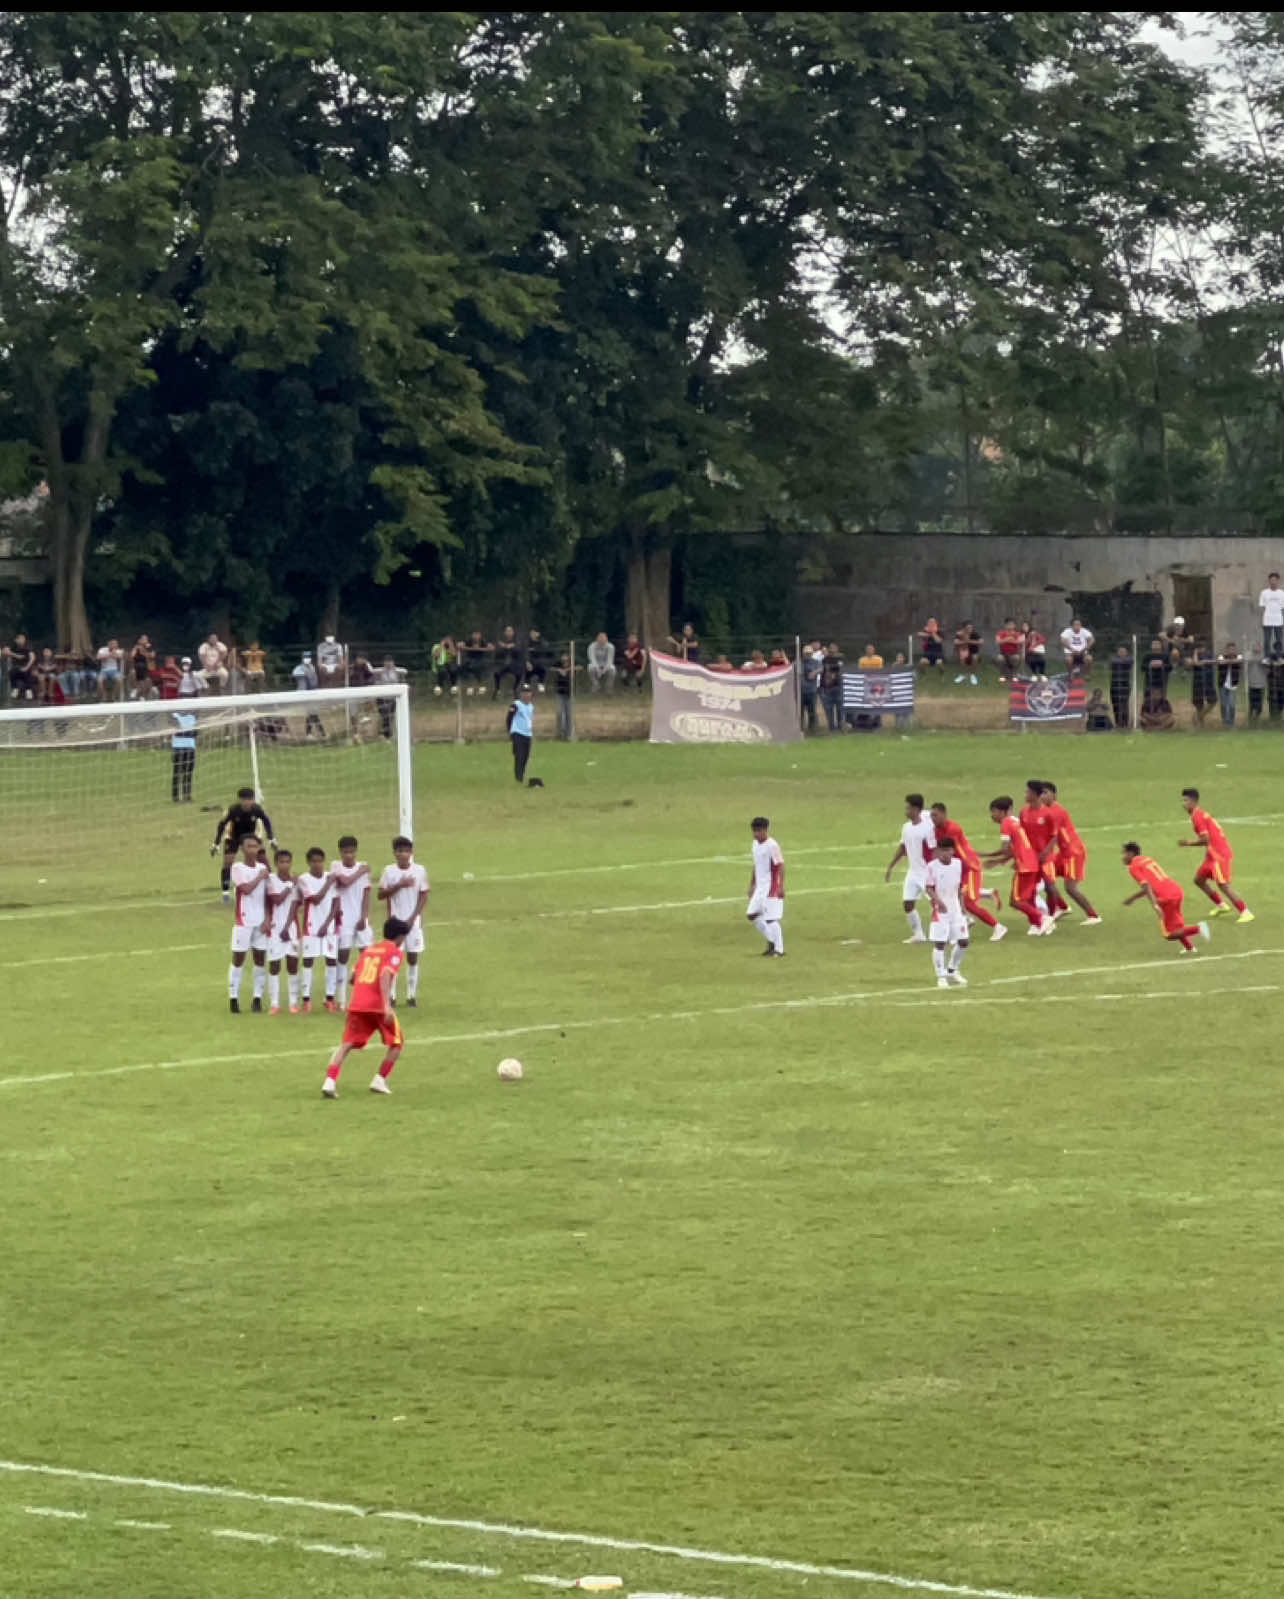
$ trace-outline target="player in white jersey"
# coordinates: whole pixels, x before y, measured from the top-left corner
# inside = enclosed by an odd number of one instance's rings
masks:
[[[269,928],[268,947],[268,975],[270,1014],[277,1015],[280,1009],[280,969],[282,960],[286,962],[289,1008],[291,1014],[299,1013],[299,967],[300,945],[298,926],[299,894],[298,880],[292,875],[292,852],[287,849],[277,849],[274,858],[275,869],[268,881]]]
[[[903,941],[908,944],[918,944],[927,941],[915,902],[926,893],[925,874],[936,844],[935,832],[930,814],[924,814],[924,800],[922,794],[912,793],[906,796],[906,821],[902,827],[900,844],[885,873],[885,882],[890,882],[893,870],[902,859],[907,861],[902,893],[903,905],[910,931],[910,937]]]
[[[966,987],[967,983],[959,971],[968,943],[968,921],[962,905],[963,862],[957,857],[953,839],[942,838],[936,846],[934,856],[925,869],[925,887],[932,905],[930,938],[938,988]]]
[[[368,920],[369,905],[373,886],[369,864],[357,859],[358,839],[349,833],[338,840],[339,859],[331,862],[330,872],[338,897],[337,932],[337,1002],[339,1010],[346,1010],[349,960],[353,949],[365,949],[373,943],[373,933]]]
[[[387,902],[390,916],[408,925],[411,929],[402,946],[407,970],[407,1003],[411,1008],[417,1005],[420,956],[425,948],[425,935],[422,923],[422,916],[430,891],[428,873],[413,859],[414,843],[403,835],[392,840],[395,863],[385,868],[381,876],[377,892],[378,899]]]
[[[232,961],[229,970],[229,1009],[234,1015],[240,1012],[239,1000],[246,954],[252,952],[255,971],[253,1010],[260,1010],[265,976],[264,961],[267,948],[268,916],[267,896],[268,866],[259,859],[260,842],[255,835],[246,835],[241,842],[242,859],[230,867],[229,879],[234,897],[235,917],[231,940]]]
[[[770,824],[767,818],[759,816],[752,820],[752,869],[748,887],[749,899],[746,915],[751,924],[761,932],[768,942],[763,957],[780,958],[784,956],[782,921],[784,912],[785,878],[784,858],[778,842],[770,836]]]
[[[314,962],[319,956],[325,960],[325,1007],[329,1012],[337,1009],[334,997],[337,979],[337,935],[335,929],[338,907],[338,899],[333,880],[325,869],[325,852],[317,846],[307,852],[308,870],[298,878],[303,961],[302,990],[303,1011],[311,1013]]]

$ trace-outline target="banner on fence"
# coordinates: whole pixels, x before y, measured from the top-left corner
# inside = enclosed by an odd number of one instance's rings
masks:
[[[914,709],[916,676],[913,670],[884,672],[879,671],[843,673],[843,709],[872,713],[907,713]]]
[[[653,691],[650,741],[664,743],[787,743],[801,740],[794,665],[755,672],[722,673],[652,650],[650,656]]]
[[[1010,717],[1012,721],[1033,723],[1076,720],[1084,717],[1087,703],[1087,691],[1083,678],[1063,676],[1034,681],[1013,683],[1010,695]]]

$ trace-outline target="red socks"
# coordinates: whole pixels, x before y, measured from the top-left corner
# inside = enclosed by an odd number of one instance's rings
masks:
[[[379,1071],[379,1075],[386,1080],[390,1075],[396,1063],[395,1058],[387,1058],[380,1064]]]

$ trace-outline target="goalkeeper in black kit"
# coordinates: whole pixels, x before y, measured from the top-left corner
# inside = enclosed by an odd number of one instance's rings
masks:
[[[224,903],[230,903],[230,872],[244,838],[251,835],[265,837],[268,845],[275,850],[276,842],[270,818],[256,799],[254,788],[244,787],[239,790],[237,800],[219,820],[210,854],[215,855],[222,846],[221,886]]]

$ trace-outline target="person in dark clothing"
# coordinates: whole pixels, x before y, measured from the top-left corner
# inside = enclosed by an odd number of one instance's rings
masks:
[[[815,733],[817,724],[817,708],[823,652],[818,641],[812,641],[805,646],[802,653],[801,701],[803,725],[807,732]]]
[[[486,639],[480,630],[474,630],[461,648],[461,676],[465,683],[465,693],[471,697],[475,692],[479,695],[484,693],[484,679],[487,674],[489,659],[494,656],[494,646]]]
[[[843,703],[843,660],[836,643],[831,643],[826,650],[820,671],[820,697],[824,708],[829,732],[838,732],[841,723]]]
[[[192,790],[196,759],[197,716],[189,711],[172,712],[175,729],[172,738],[172,775],[171,790],[173,803],[190,803],[192,799]]]
[[[1133,659],[1127,647],[1120,645],[1110,663],[1110,698],[1116,727],[1127,729],[1130,725],[1130,708],[1132,681]]]
[[[275,849],[276,842],[270,818],[256,799],[254,789],[250,787],[239,788],[236,801],[219,820],[210,853],[215,856],[222,844],[223,854],[221,880],[224,903],[230,903],[230,873],[232,864],[240,850],[243,839],[256,834],[261,827],[271,848]]]
[[[1262,657],[1262,649],[1258,646],[1251,646],[1245,666],[1245,677],[1247,688],[1249,722],[1253,724],[1260,720],[1263,711],[1267,681],[1266,665]]]
[[[1217,702],[1216,662],[1207,644],[1201,640],[1196,644],[1192,659],[1192,696],[1196,725],[1202,726],[1209,708]]]
[[[1231,642],[1218,658],[1217,665],[1218,693],[1223,726],[1234,727],[1236,716],[1238,691],[1244,671],[1244,660],[1238,653],[1236,645]]]
[[[569,657],[563,655],[554,672],[554,682],[558,738],[568,742],[573,736],[572,668]]]
[[[1169,653],[1162,639],[1156,637],[1151,643],[1144,658],[1145,688],[1147,692],[1156,690],[1165,696],[1172,663]]]
[[[543,638],[539,629],[533,628],[528,633],[525,651],[525,681],[537,686],[539,692],[544,692],[553,656],[552,649]]]
[[[519,691],[525,678],[526,653],[513,628],[509,626],[505,628],[496,647],[492,699],[497,699],[502,685],[507,677],[512,676],[514,694]]]

